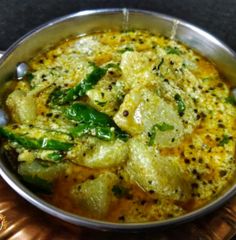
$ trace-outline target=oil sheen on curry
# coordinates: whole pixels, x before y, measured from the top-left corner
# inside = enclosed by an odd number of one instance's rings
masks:
[[[196,209],[211,201],[226,188],[234,176],[235,168],[236,100],[230,94],[230,87],[221,77],[213,64],[192,50],[173,40],[144,31],[135,30],[124,32],[109,31],[68,39],[38,55],[29,62],[29,72],[20,80],[10,80],[5,87],[12,92],[6,94],[5,107],[10,119],[9,123],[0,129],[3,152],[17,171],[21,180],[45,200],[62,209],[86,217],[108,221],[122,223],[156,221],[183,215]]]

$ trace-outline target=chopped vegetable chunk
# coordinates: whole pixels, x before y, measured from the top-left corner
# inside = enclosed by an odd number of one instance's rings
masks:
[[[102,174],[97,178],[93,180],[88,180],[82,184],[78,185],[73,188],[71,193],[73,198],[75,202],[88,211],[93,215],[97,216],[103,216],[107,214],[110,206],[111,200],[112,187],[117,181],[117,176],[111,173],[105,173],[103,174]]]

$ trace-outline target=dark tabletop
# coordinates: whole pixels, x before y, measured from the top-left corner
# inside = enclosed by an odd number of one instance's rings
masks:
[[[214,35],[222,40],[236,51],[236,0],[0,0],[0,50],[5,50],[16,40],[21,36],[30,30],[39,25],[54,18],[86,9],[117,7],[130,7],[156,11],[177,17],[186,20],[207,30]]]

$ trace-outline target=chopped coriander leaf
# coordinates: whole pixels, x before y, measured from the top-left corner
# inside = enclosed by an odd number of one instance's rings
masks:
[[[107,101],[103,101],[105,102],[95,100],[96,104],[102,107],[104,107],[107,103]]]
[[[128,196],[129,192],[129,189],[124,187],[120,185],[114,185],[112,189],[113,194],[118,198],[122,198],[123,197]]]
[[[156,131],[158,130],[163,132],[165,131],[169,131],[174,129],[174,126],[171,125],[164,122],[160,124],[157,124],[153,125],[149,134],[150,138],[148,144],[150,146],[151,146],[155,143],[154,142],[156,135]]]
[[[30,71],[29,73],[27,73],[24,77],[27,81],[31,82],[33,80],[34,76]]]
[[[180,55],[183,53],[176,47],[171,47],[169,46],[165,48],[167,54],[171,54]]]
[[[135,50],[131,47],[126,47],[118,50],[119,53],[123,53],[127,51],[133,51]]]
[[[118,95],[117,93],[116,98],[117,102],[121,104],[123,102],[125,95],[123,92],[118,92]]]
[[[174,97],[174,98],[176,102],[177,103],[179,116],[183,116],[185,111],[186,107],[184,102],[179,94],[176,94]]]
[[[175,127],[171,125],[164,122],[163,123],[154,125],[155,126],[161,131],[167,131],[175,129],[173,128]]]
[[[236,106],[236,100],[234,96],[227,96],[229,97],[225,98],[225,102],[230,104],[234,106]]]
[[[220,139],[219,146],[224,146],[224,145],[229,143],[230,137],[227,135],[223,135],[223,137],[221,140]]]
[[[106,68],[104,69],[114,68],[120,71],[121,71],[120,64],[118,63],[109,63],[103,67]]]

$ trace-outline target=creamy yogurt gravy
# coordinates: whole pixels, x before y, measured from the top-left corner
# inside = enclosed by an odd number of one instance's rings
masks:
[[[230,95],[230,87],[221,77],[212,63],[182,44],[164,37],[158,36],[146,31],[135,30],[123,32],[108,31],[65,40],[53,48],[43,52],[29,62],[30,72],[19,82],[12,80],[13,92],[7,97],[6,108],[11,117],[11,122],[1,130],[0,134],[4,139],[3,148],[7,155],[15,154],[17,158],[18,173],[23,180],[35,190],[39,190],[53,193],[40,195],[49,202],[63,209],[83,216],[115,222],[143,222],[170,218],[184,214],[202,206],[216,197],[231,181],[235,172],[235,143],[236,131],[235,116],[236,112],[235,101]]]

